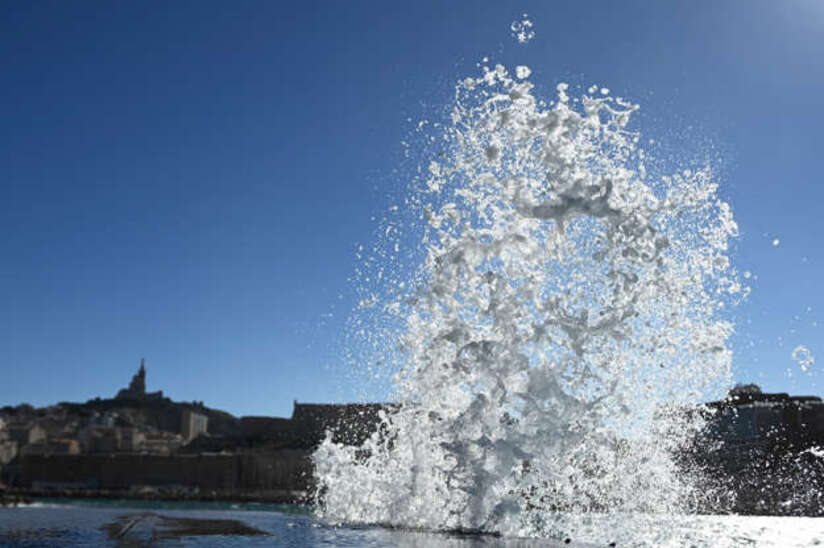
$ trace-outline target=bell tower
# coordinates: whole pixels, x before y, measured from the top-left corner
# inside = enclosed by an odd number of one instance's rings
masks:
[[[145,379],[146,375],[145,362],[145,358],[141,358],[140,367],[138,373],[133,377],[131,382],[129,386],[129,392],[137,396],[141,396],[145,394]]]

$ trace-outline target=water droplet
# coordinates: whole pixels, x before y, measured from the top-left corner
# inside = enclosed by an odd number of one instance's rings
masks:
[[[803,372],[807,372],[810,367],[815,364],[815,358],[809,348],[803,345],[798,345],[792,352],[791,357],[801,368]]]
[[[535,35],[533,28],[533,23],[525,13],[522,20],[518,21],[513,21],[510,26],[512,36],[517,39],[519,43],[525,43],[531,40]]]

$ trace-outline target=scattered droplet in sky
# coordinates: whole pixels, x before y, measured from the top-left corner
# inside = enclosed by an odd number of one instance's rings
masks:
[[[810,367],[815,363],[815,359],[809,348],[804,345],[798,345],[792,352],[792,358],[801,368],[803,372],[807,372]]]
[[[529,18],[527,14],[523,14],[521,21],[513,21],[510,27],[512,36],[516,38],[519,43],[527,43],[535,36],[535,32],[533,29],[533,23]]]

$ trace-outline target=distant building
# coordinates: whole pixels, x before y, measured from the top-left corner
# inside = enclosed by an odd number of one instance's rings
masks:
[[[145,434],[134,427],[119,428],[121,437],[120,448],[122,452],[140,452],[144,449]]]
[[[142,453],[157,455],[171,455],[177,452],[183,445],[183,439],[181,435],[168,432],[150,432],[145,434],[145,438],[142,447]]]
[[[17,443],[19,447],[31,444],[45,441],[47,437],[46,430],[34,423],[13,423],[8,426],[8,439]]]
[[[202,414],[193,411],[189,409],[184,409],[182,413],[182,417],[181,434],[185,443],[187,443],[202,434],[207,434],[208,417]]]
[[[819,493],[824,492],[824,462],[819,455],[824,443],[824,402],[817,396],[791,396],[786,393],[764,393],[755,385],[741,385],[732,389],[724,400],[708,403],[701,412],[708,415],[705,429],[685,455],[685,461],[702,472],[707,489],[723,493],[726,501],[715,501],[725,505],[723,512],[770,515],[797,515],[820,516],[824,514]],[[713,503],[712,511],[718,513],[720,509]]]
[[[10,462],[17,456],[18,452],[18,446],[17,442],[8,440],[0,441],[0,468],[6,465]]]
[[[80,435],[80,441],[83,452],[90,453],[115,453],[120,451],[122,437],[119,429],[108,427],[100,427],[92,426],[83,430]]]
[[[78,425],[78,421],[69,419],[68,417],[60,415],[53,415],[37,419],[37,424],[46,431],[46,435],[48,439],[52,439],[71,438],[75,436]]]
[[[240,418],[240,433],[243,438],[252,442],[279,441],[290,441],[295,439],[297,433],[294,421],[286,418],[261,416],[244,416]]]
[[[790,396],[786,393],[763,393],[757,385],[739,385],[732,389],[726,399],[708,404],[714,413],[708,425],[708,433],[714,438],[723,442],[727,450],[745,449],[754,446],[770,446],[778,443],[805,446],[824,443],[824,404],[818,396]]]
[[[128,387],[120,390],[117,394],[116,399],[163,399],[163,392],[159,391],[150,393],[146,393],[146,377],[145,358],[141,358],[140,367],[137,374],[134,375]]]
[[[135,427],[110,427],[93,424],[80,431],[79,436],[80,449],[84,453],[107,453],[130,452],[143,452],[146,435]]]
[[[81,452],[79,442],[74,439],[56,439],[54,440],[44,441],[28,445],[22,448],[20,452],[21,456],[40,455],[48,456],[51,455],[77,455]]]
[[[319,443],[324,437],[327,431],[332,433],[333,442],[351,445],[361,445],[377,430],[381,423],[381,412],[391,410],[396,407],[391,404],[368,403],[364,404],[307,404],[294,401],[292,420],[295,424],[295,428],[302,433],[305,442],[311,445]]]

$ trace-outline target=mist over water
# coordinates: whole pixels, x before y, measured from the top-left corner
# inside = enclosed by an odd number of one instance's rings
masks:
[[[350,523],[376,523],[409,528],[470,530],[516,536],[659,544],[673,533],[666,520],[680,520],[716,494],[704,490],[700,476],[678,468],[674,459],[701,427],[702,416],[678,411],[722,396],[729,386],[731,354],[726,344],[734,329],[724,311],[747,294],[728,256],[728,242],[738,234],[729,205],[721,200],[709,165],[666,175],[647,172],[648,159],[630,122],[638,106],[594,86],[580,97],[570,97],[566,84],[558,85],[556,96],[544,99],[534,93],[529,67],[520,66],[512,73],[499,64],[457,84],[450,124],[431,128],[424,176],[412,185],[404,206],[417,221],[414,253],[421,260],[414,273],[404,278],[400,265],[385,264],[384,290],[371,293],[361,304],[376,322],[373,331],[361,321],[357,331],[386,351],[385,361],[369,363],[370,375],[393,372],[392,400],[400,405],[384,415],[384,427],[361,448],[341,446],[327,439],[314,455],[319,494],[318,513],[327,520]],[[386,231],[385,262],[399,261],[398,235]]]

